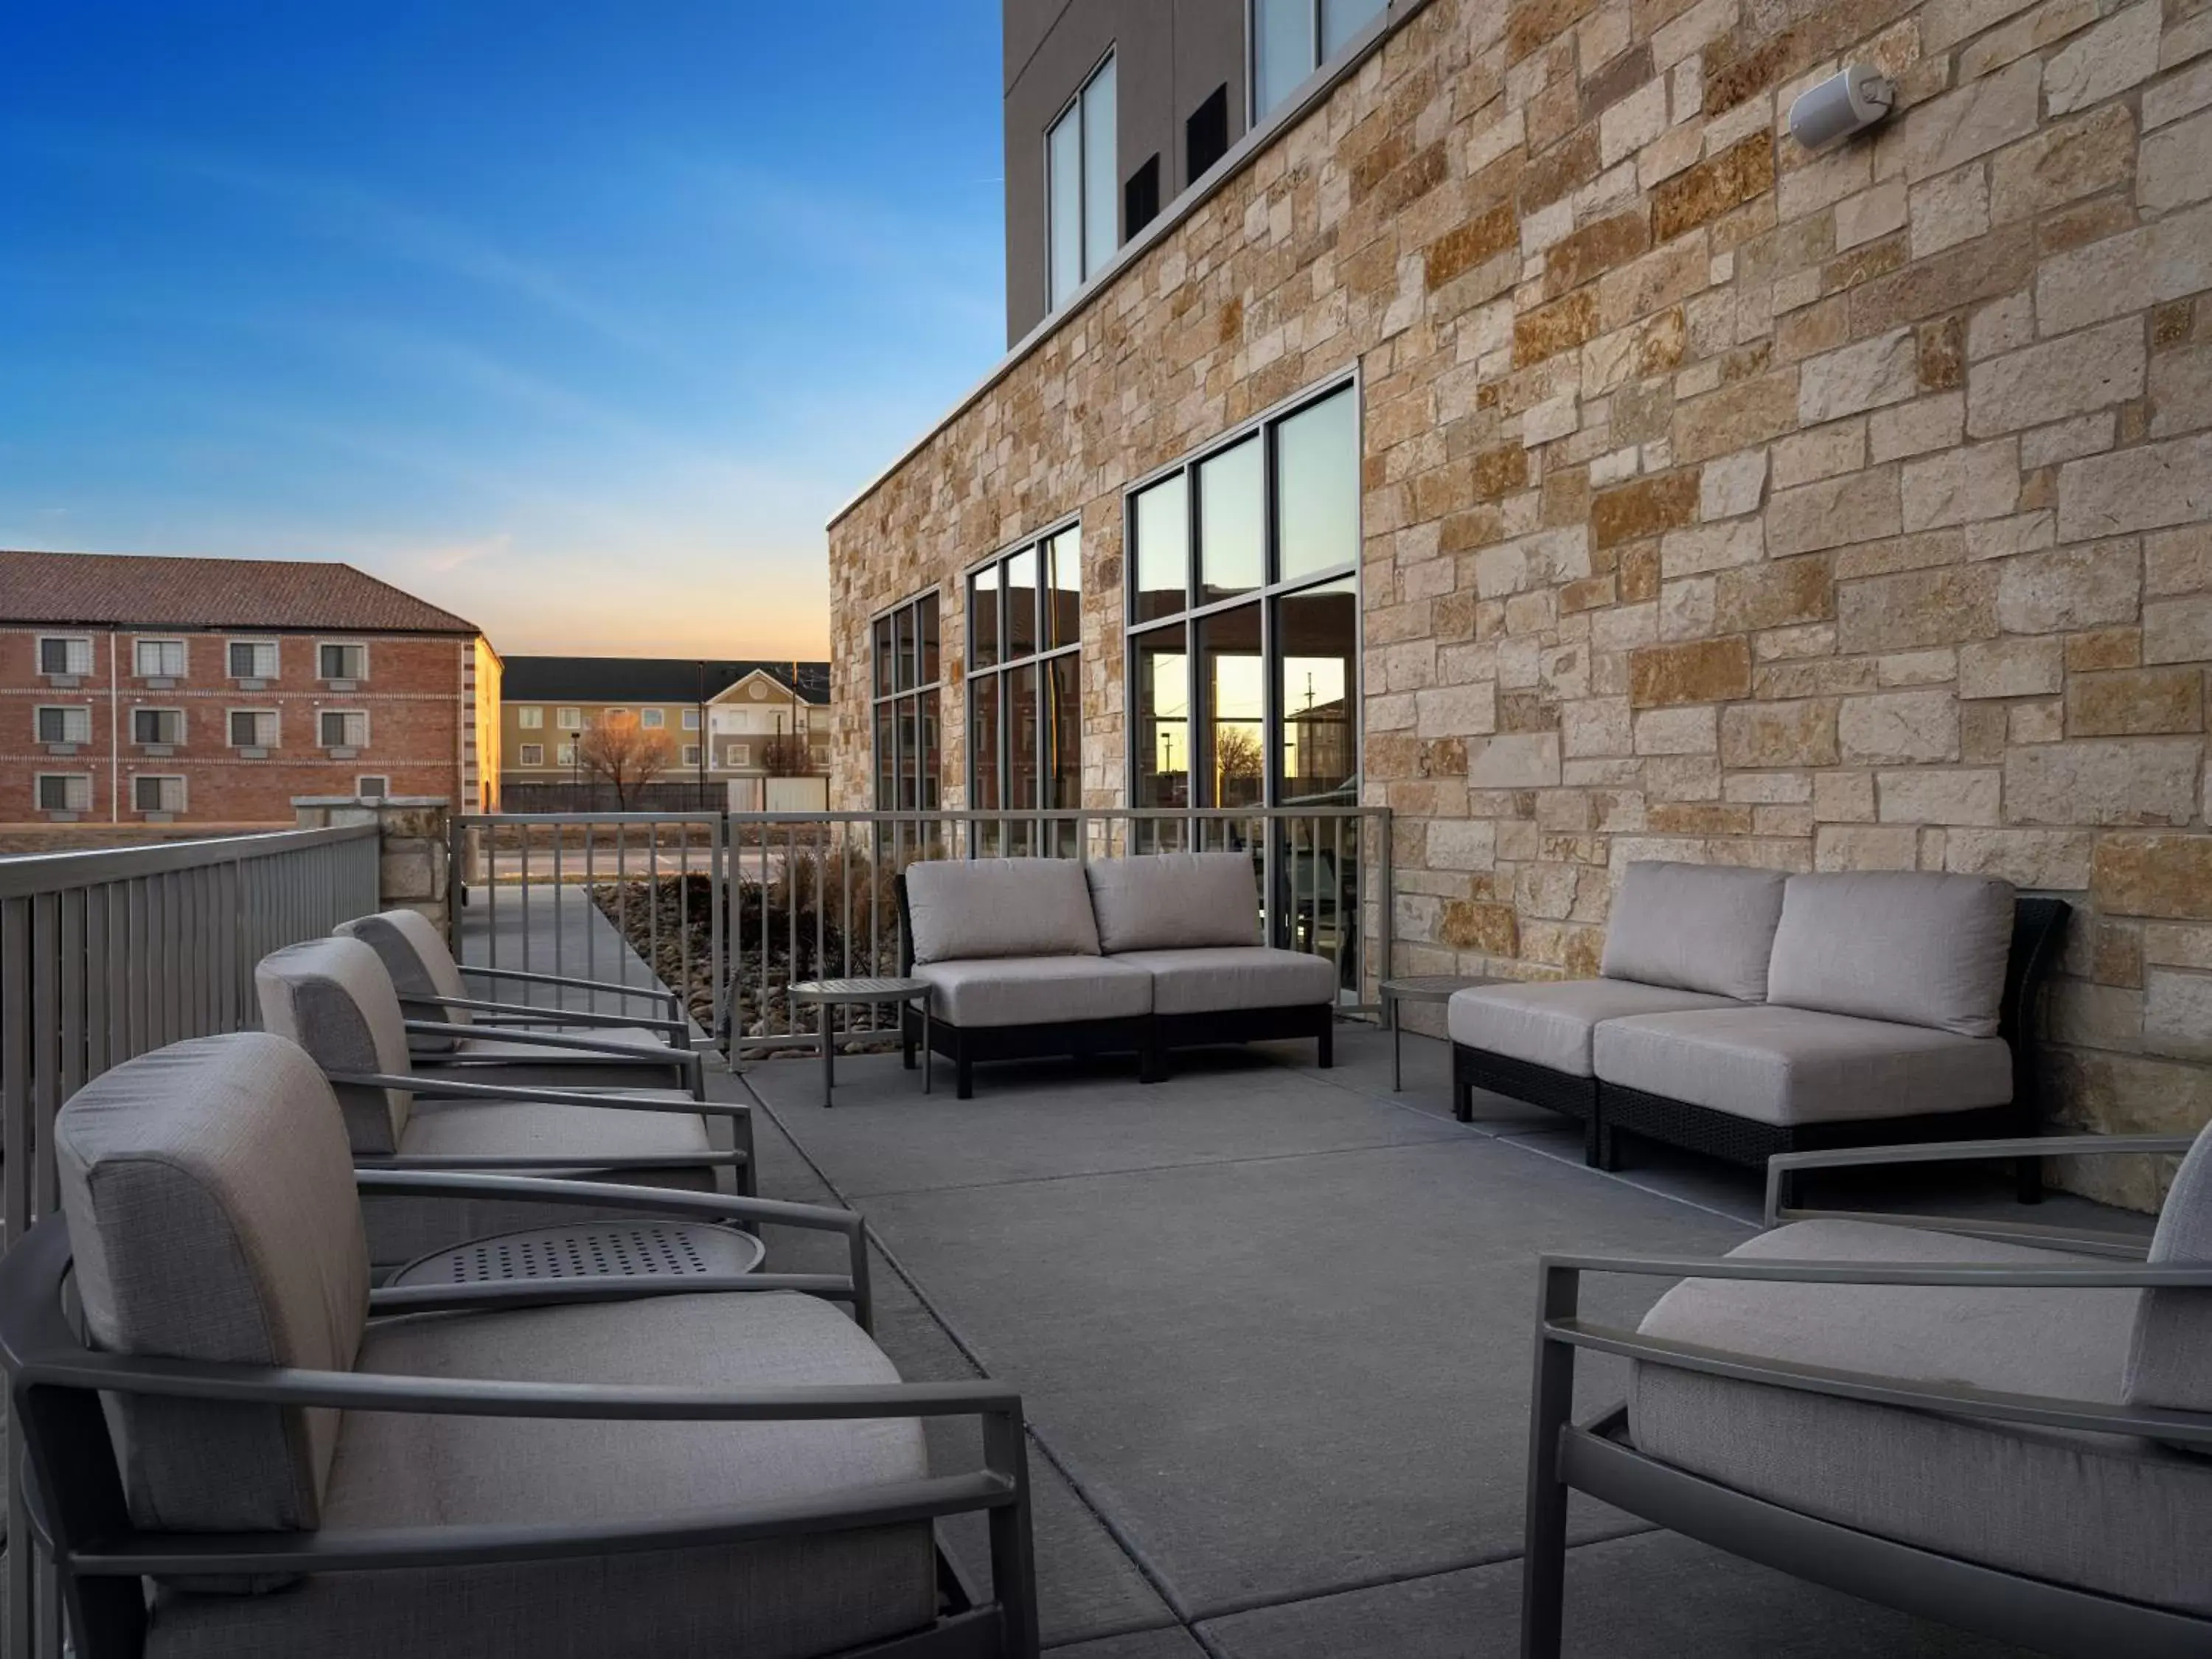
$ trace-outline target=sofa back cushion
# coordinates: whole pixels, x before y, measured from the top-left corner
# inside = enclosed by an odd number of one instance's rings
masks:
[[[1036,956],[1098,955],[1100,944],[1080,865],[1069,859],[929,860],[910,865],[904,874],[915,963],[918,965],[934,962]]]
[[[472,1023],[469,1009],[424,1004],[405,1008],[405,999],[424,997],[466,999],[469,994],[459,969],[438,929],[418,912],[395,909],[343,922],[333,930],[337,936],[358,939],[374,948],[403,1002],[403,1012],[417,1019],[462,1025]],[[451,1051],[459,1038],[424,1035],[413,1039],[413,1047],[424,1053]]]
[[[370,1272],[348,1141],[335,1098],[314,1062],[291,1042],[264,1033],[240,1033],[187,1041],[129,1061],[91,1082],[61,1108],[55,1127],[56,1166],[86,1328],[95,1347],[129,1356],[344,1371],[352,1369],[366,1322]],[[153,1530],[214,1531],[310,1528],[318,1526],[338,1427],[337,1411],[118,1395],[118,1446],[132,1521]]]
[[[2183,1289],[2148,1290],[2141,1297],[2124,1382],[2124,1400],[2130,1405],[2203,1412],[2212,1411],[2212,1290]],[[2160,1211],[2147,1259],[2152,1266],[2212,1267],[2212,1126],[2207,1126],[2183,1160]]]
[[[1176,853],[1095,861],[1085,866],[1102,946],[1108,953],[1146,950],[1256,945],[1262,943],[1257,884],[1250,853]]]
[[[324,1072],[411,1076],[412,1066],[398,996],[375,950],[356,939],[331,938],[291,945],[270,954],[256,966],[256,986],[263,1029],[287,1038],[306,1050]],[[356,1156],[394,1154],[412,1110],[411,1091],[341,1083],[335,1090]]]
[[[1795,874],[1788,881],[1769,974],[1768,1000],[1789,1006],[1942,1030],[1971,1038],[1996,1036],[2014,921],[2014,890],[2001,878],[1912,872]]]
[[[1783,872],[1764,869],[1650,860],[1630,862],[1612,899],[1600,971],[1603,976],[1759,1002],[1768,995],[1769,960],[1782,908],[1785,878]]]

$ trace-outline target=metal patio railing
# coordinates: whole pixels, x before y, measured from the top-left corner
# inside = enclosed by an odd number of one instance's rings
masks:
[[[327,934],[337,924],[378,908],[380,857],[377,828],[364,825],[222,837],[150,846],[0,859],[0,1205],[8,1247],[59,1204],[52,1131],[56,1111],[82,1085],[126,1060],[181,1039],[234,1030],[257,1024],[252,972],[260,957],[283,945]],[[5,1653],[9,1659],[60,1653],[59,1612],[50,1575],[33,1575],[21,1489],[22,1447],[11,1413],[7,1442],[8,1529]]]
[[[1319,806],[1270,808],[540,815],[465,815],[452,821],[452,884],[467,900],[453,909],[456,927],[481,933],[480,959],[599,977],[599,952],[621,953],[583,907],[589,904],[663,980],[684,990],[697,1022],[739,1056],[817,1042],[806,1015],[791,1006],[786,991],[795,979],[896,973],[900,945],[891,878],[918,858],[1058,856],[1085,860],[1180,849],[1249,851],[1254,858],[1267,938],[1276,944],[1328,957],[1337,968],[1345,1013],[1379,1012],[1379,965],[1389,960],[1390,825],[1386,807]],[[847,1029],[846,1042],[872,1041],[878,1029],[864,1009]]]

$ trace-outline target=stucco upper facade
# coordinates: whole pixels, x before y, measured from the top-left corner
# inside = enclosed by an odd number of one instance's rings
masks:
[[[830,527],[838,796],[868,803],[870,618],[927,586],[941,587],[947,679],[960,673],[960,577],[975,561],[1071,517],[1083,533],[1083,778],[1088,802],[1125,800],[1124,487],[1298,390],[1357,372],[1360,398],[1363,796],[1395,813],[1396,968],[1535,975],[1595,972],[1613,879],[1631,858],[1991,872],[2080,906],[2046,1016],[2061,1109],[2106,1125],[2195,1124],[2212,1113],[2212,866],[2204,755],[2212,607],[2212,8],[2066,0],[1438,0],[1393,9],[1389,36],[1294,122],[1013,358]],[[1815,156],[1785,131],[1796,93],[1856,61],[1896,77],[1898,111],[1875,131]],[[945,701],[943,799],[960,801],[961,700]]]

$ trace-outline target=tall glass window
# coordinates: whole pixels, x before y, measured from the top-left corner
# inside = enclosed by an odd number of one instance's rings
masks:
[[[1081,805],[1079,665],[1082,574],[1079,526],[1072,526],[996,556],[969,574],[969,769],[970,804],[979,810],[1060,811]]]
[[[875,777],[876,807],[883,811],[935,811],[939,805],[942,763],[939,720],[940,671],[939,597],[933,590],[904,602],[875,619],[873,625]]]
[[[1249,0],[1254,120],[1257,122],[1287,98],[1316,68],[1337,56],[1369,22],[1384,9],[1385,0]]]
[[[1221,807],[1354,804],[1357,791],[1356,709],[1358,648],[1359,459],[1356,387],[1346,382],[1309,398],[1193,456],[1127,498],[1133,576],[1127,603],[1132,804],[1141,806]]]
[[[1110,54],[1047,134],[1048,255],[1051,307],[1056,310],[1110,259],[1118,246],[1118,210],[1115,60]]]

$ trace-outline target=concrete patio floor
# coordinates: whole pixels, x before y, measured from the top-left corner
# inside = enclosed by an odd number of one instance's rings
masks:
[[[1515,1653],[1535,1255],[1552,1247],[1632,1253],[1720,1253],[1756,1230],[1759,1180],[1705,1161],[1644,1152],[1617,1176],[1582,1167],[1579,1133],[1540,1110],[1482,1096],[1471,1127],[1449,1119],[1443,1043],[1408,1035],[1405,1092],[1391,1092],[1387,1036],[1340,1026],[1334,1071],[1315,1070],[1310,1042],[1188,1054],[1169,1084],[1141,1088],[1130,1065],[1050,1062],[981,1068],[973,1101],[957,1102],[941,1062],[933,1095],[891,1055],[841,1058],[836,1107],[823,1109],[819,1068],[809,1059],[750,1064],[741,1080],[762,1102],[763,1192],[847,1203],[866,1213],[884,1255],[878,1336],[909,1378],[989,1375],[1020,1388],[1033,1428],[1040,1589],[1047,1645],[1085,1659],[1321,1659],[1321,1656],[1504,1656]],[[1996,1659],[2010,1650],[1802,1584],[1587,1503],[1571,1518],[1569,1651],[1595,1659],[1673,1656]],[[2011,1209],[1998,1178],[1950,1174],[1904,1193],[1823,1191],[1821,1201],[1934,1200]],[[1632,1322],[1651,1292],[1607,1282],[1592,1310]],[[1619,1398],[1620,1373],[1586,1361],[1585,1408]],[[2081,1219],[2093,1206],[2056,1198],[2037,1218]],[[955,1538],[964,1566],[984,1575],[979,1534]]]

